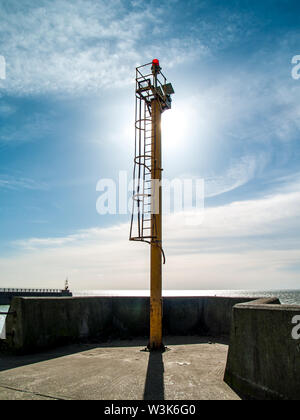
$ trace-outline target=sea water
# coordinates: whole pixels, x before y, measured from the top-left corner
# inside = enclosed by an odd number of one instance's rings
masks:
[[[269,291],[255,290],[163,290],[163,296],[168,296],[172,297],[181,296],[187,297],[192,296],[215,296],[226,297],[230,296],[235,297],[278,297],[282,304],[295,305],[300,305],[300,290],[273,290]],[[73,291],[73,296],[149,296],[149,290],[84,290],[82,291]]]

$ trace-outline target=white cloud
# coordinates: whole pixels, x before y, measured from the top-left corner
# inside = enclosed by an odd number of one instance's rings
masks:
[[[239,202],[224,206],[206,209],[204,224],[193,228],[185,225],[183,215],[178,214],[165,218],[165,247],[167,258],[167,264],[164,269],[165,289],[185,289],[265,288],[296,287],[299,277],[299,266],[300,248],[298,242],[300,224],[298,216],[300,203],[300,193],[294,192],[280,195],[274,195],[258,200]],[[80,231],[75,234],[60,238],[33,238],[16,243],[18,252],[12,258],[0,258],[0,286],[31,286],[58,287],[63,284],[65,277],[69,276],[73,289],[147,289],[149,285],[149,246],[128,242],[128,224],[105,228],[97,228]]]

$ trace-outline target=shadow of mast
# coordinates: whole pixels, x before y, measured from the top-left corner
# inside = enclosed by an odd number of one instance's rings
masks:
[[[149,358],[146,378],[144,392],[144,400],[165,400],[164,389],[164,374],[163,353],[160,351],[154,351],[149,353]]]

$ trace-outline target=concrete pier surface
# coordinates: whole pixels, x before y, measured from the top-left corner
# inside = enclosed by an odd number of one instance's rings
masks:
[[[167,336],[164,341],[169,350],[163,353],[159,352],[150,353],[142,350],[148,345],[146,339],[136,339],[129,341],[122,340],[97,344],[75,344],[44,352],[33,355],[21,356],[0,355],[0,400],[54,400],[159,400],[238,400],[239,396],[223,381],[228,349],[227,338],[190,336],[180,337]]]

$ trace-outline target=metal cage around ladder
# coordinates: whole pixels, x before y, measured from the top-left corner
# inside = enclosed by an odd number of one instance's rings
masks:
[[[163,249],[158,237],[157,217],[152,216],[158,214],[161,208],[159,203],[161,199],[159,193],[162,168],[159,167],[159,158],[157,155],[158,146],[157,131],[155,125],[159,125],[160,130],[160,115],[166,110],[171,108],[171,96],[174,92],[172,85],[167,82],[166,78],[161,71],[158,60],[152,62],[136,68],[136,88],[135,119],[135,149],[133,183],[133,205],[130,232],[130,240],[145,242],[151,244],[155,243],[160,247],[164,257]]]

